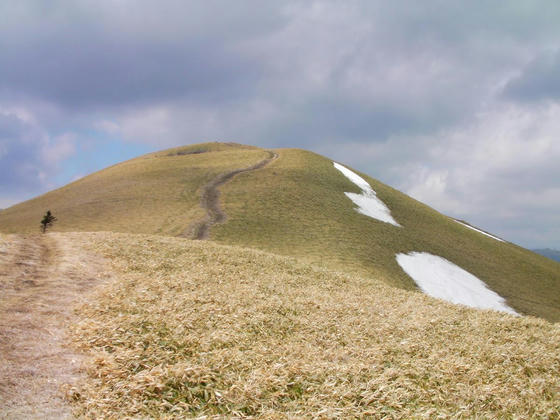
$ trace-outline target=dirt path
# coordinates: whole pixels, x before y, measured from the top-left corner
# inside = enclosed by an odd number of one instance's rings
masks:
[[[215,224],[224,222],[227,216],[221,208],[219,201],[220,192],[217,188],[224,184],[240,173],[253,171],[264,167],[274,160],[278,158],[278,154],[268,150],[269,157],[250,167],[238,169],[220,175],[211,181],[203,187],[203,191],[201,199],[201,206],[206,210],[207,214],[203,220],[196,222],[187,230],[185,236],[195,239],[207,239],[208,237],[210,228]]]
[[[80,378],[80,365],[84,356],[67,346],[66,327],[74,316],[72,308],[109,274],[103,272],[104,263],[101,259],[82,250],[79,237],[66,234],[48,234],[44,235],[11,235],[0,238],[0,418],[10,418],[63,419],[72,418],[72,414],[64,397],[64,389]]]

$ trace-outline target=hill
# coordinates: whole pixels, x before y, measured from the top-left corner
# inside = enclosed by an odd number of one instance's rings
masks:
[[[0,212],[0,232],[34,232],[42,215],[49,208],[58,218],[54,231],[105,231],[152,234],[195,238],[206,224],[208,238],[218,243],[260,249],[280,255],[296,257],[302,262],[379,280],[402,289],[415,290],[417,286],[398,261],[397,255],[434,255],[452,263],[484,282],[493,292],[505,299],[507,305],[519,313],[539,316],[552,321],[560,321],[560,268],[555,262],[456,221],[378,181],[311,152],[295,149],[276,149],[272,151],[236,144],[208,143],[172,149],[143,156],[111,167],[86,177],[64,187]],[[208,213],[200,204],[210,205],[213,201],[220,213]],[[395,224],[380,220],[389,215]],[[361,211],[356,211],[356,203],[361,203]]]
[[[560,262],[560,251],[548,248],[544,249],[537,249],[531,250],[534,252],[541,255],[554,260]]]

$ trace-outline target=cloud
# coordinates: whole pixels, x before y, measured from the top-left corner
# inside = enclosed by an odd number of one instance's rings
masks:
[[[42,156],[45,162],[50,165],[56,165],[60,162],[71,156],[75,153],[76,149],[77,136],[73,133],[65,133],[55,137],[44,146],[42,152]]]
[[[54,186],[53,177],[57,172],[59,163],[74,153],[75,138],[70,133],[51,138],[42,127],[35,122],[35,118],[27,111],[18,110],[0,109],[0,178],[2,182],[0,186],[0,195],[4,206],[25,198],[31,198],[32,195]]]
[[[520,75],[514,78],[505,86],[504,91],[506,97],[517,101],[528,102],[546,100],[560,101],[560,49],[553,51],[545,51],[529,63],[522,71]]]
[[[106,133],[111,134],[118,134],[120,131],[120,125],[115,122],[110,120],[104,119],[102,120],[96,121],[92,124],[95,130]]]
[[[560,130],[560,105],[550,104],[537,109],[521,106],[503,105],[481,115],[468,127],[443,132],[430,141],[425,151],[402,184],[404,190],[421,201],[428,202],[447,214],[463,218],[487,228],[494,227],[494,232],[508,239],[527,243],[533,239],[536,223],[541,223],[549,241],[553,239],[552,232],[560,233],[560,217],[557,210],[560,206],[560,187],[558,183],[558,163],[560,159],[560,144],[557,140],[557,134]],[[537,222],[534,217],[537,212],[541,220]]]
[[[470,110],[496,82],[494,70],[508,64],[510,56],[496,53],[495,43],[478,41],[489,30],[496,34],[501,32],[476,22],[487,10],[476,8],[480,13],[465,13],[455,3],[443,8],[429,1],[421,6],[388,6],[383,2],[356,2],[346,5],[335,2],[289,2],[278,5],[271,3],[211,1],[203,4],[173,1],[160,4],[119,2],[59,2],[49,7],[40,6],[40,2],[22,2],[23,6],[4,5],[1,11],[19,26],[7,23],[0,32],[5,65],[0,68],[0,86],[6,91],[21,93],[53,102],[72,111],[95,108],[115,114],[132,107],[203,107],[234,115],[237,107],[257,101],[267,102],[283,114],[291,112],[295,119],[279,118],[279,126],[308,135],[335,115],[341,129],[352,130],[345,136],[358,137],[373,131],[381,138],[396,129],[427,129],[451,123]],[[507,12],[498,7],[494,18],[503,19]],[[462,17],[452,25],[448,22],[462,12]],[[461,101],[448,101],[451,95],[461,97]],[[476,84],[470,83],[475,72]],[[269,134],[256,130],[255,135]]]
[[[47,188],[39,173],[47,180],[61,167],[71,180],[72,157],[87,145],[111,164],[119,148],[140,146],[154,149],[204,141],[224,140],[270,147],[301,147],[323,153],[406,191],[445,212],[453,213],[516,241],[532,241],[541,236],[543,242],[527,245],[551,246],[550,225],[558,222],[551,213],[560,172],[552,162],[558,157],[554,141],[560,83],[558,68],[560,63],[560,3],[553,0],[514,0],[491,5],[483,1],[407,1],[357,0],[352,2],[293,0],[283,2],[237,1],[80,1],[59,0],[51,2],[25,0],[0,3],[0,102],[12,109],[0,124],[5,133],[3,165],[21,173],[8,179],[0,198],[37,186],[37,191]]]
[[[48,7],[41,6],[39,2],[23,2],[25,6],[3,5],[0,10],[13,19],[15,13],[21,25],[8,25],[0,30],[2,51],[4,64],[0,69],[0,87],[7,91],[14,91],[52,101],[63,107],[82,108],[103,107],[172,100],[180,98],[198,102],[227,102],[249,94],[260,75],[260,66],[258,61],[244,54],[238,47],[246,36],[259,36],[282,22],[278,18],[268,26],[265,11],[271,7],[259,7],[251,12],[256,20],[247,26],[241,11],[248,8],[236,5],[226,19],[218,8],[204,7],[192,2],[172,2],[156,7],[151,2],[83,2],[79,3],[60,1]]]

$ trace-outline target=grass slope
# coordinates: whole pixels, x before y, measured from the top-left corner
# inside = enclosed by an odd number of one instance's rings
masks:
[[[91,246],[112,259],[118,278],[77,311],[82,320],[73,332],[77,343],[97,356],[89,368],[90,379],[72,393],[79,414],[94,418],[182,418],[194,416],[252,416],[266,418],[420,418],[436,417],[471,418],[557,418],[560,414],[560,326],[538,319],[470,309],[445,303],[420,294],[391,287],[374,280],[310,267],[290,258],[208,242],[158,236],[100,233],[96,234],[64,234],[81,239],[86,235]]]
[[[209,239],[222,243],[256,248],[287,256],[291,256],[329,268],[381,279],[391,285],[415,290],[415,284],[396,263],[395,254],[412,251],[428,252],[444,257],[480,278],[519,312],[539,316],[554,321],[560,320],[560,267],[557,263],[509,243],[502,243],[466,227],[399,192],[363,174],[403,228],[378,221],[358,213],[344,192],[360,192],[359,188],[334,168],[331,160],[307,151],[292,149],[275,150],[280,157],[263,168],[240,174],[221,187],[221,205],[227,215],[226,223],[212,226]],[[54,230],[69,231],[107,231],[158,234],[176,236],[187,232],[194,222],[205,216],[200,206],[200,195],[204,185],[222,173],[251,166],[269,156],[265,150],[233,144],[209,143],[173,149],[140,157],[104,170],[57,190],[0,212],[0,232],[35,231],[42,214],[49,208],[59,219]]]
[[[83,178],[68,185],[0,212],[0,231],[8,233],[37,232],[42,215],[49,208],[58,219],[53,228],[54,231],[103,231],[153,233],[168,235],[178,235],[187,230],[191,223],[204,217],[205,213],[200,207],[200,191],[203,186],[222,172],[252,165],[268,156],[266,152],[257,148],[233,144],[209,143],[172,149],[150,154],[121,163]]]
[[[402,288],[412,289],[416,286],[397,264],[395,258],[397,252],[423,251],[444,257],[480,278],[517,310],[523,313],[540,316],[555,321],[560,320],[560,267],[554,262],[512,244],[497,241],[462,225],[398,191],[364,174],[359,174],[369,182],[379,197],[390,209],[402,229],[355,212],[354,205],[343,193],[347,191],[359,193],[359,188],[334,168],[331,160],[311,152],[294,149],[278,150],[280,158],[261,170],[257,177],[250,173],[242,174],[222,188],[222,202],[229,219],[227,223],[213,227],[212,238],[219,242],[257,248],[284,255],[298,256],[334,269],[352,271],[361,275],[370,275]]]

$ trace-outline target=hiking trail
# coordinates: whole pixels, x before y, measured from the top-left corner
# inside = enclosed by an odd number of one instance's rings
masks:
[[[278,154],[268,150],[269,156],[256,164],[246,168],[237,169],[232,171],[221,174],[206,184],[203,188],[201,199],[201,207],[206,210],[206,215],[203,219],[193,223],[185,232],[182,236],[188,237],[192,239],[203,240],[208,238],[210,229],[215,224],[225,222],[227,216],[220,206],[219,198],[220,194],[219,187],[229,181],[237,175],[241,173],[257,170],[267,166],[269,163],[278,158]]]
[[[0,238],[0,418],[67,419],[74,418],[64,393],[81,377],[81,363],[86,357],[69,346],[66,328],[76,318],[72,308],[81,300],[85,299],[91,290],[110,276],[102,270],[105,264],[102,259],[83,250],[84,239],[74,235],[51,233],[32,235],[7,235]]]

